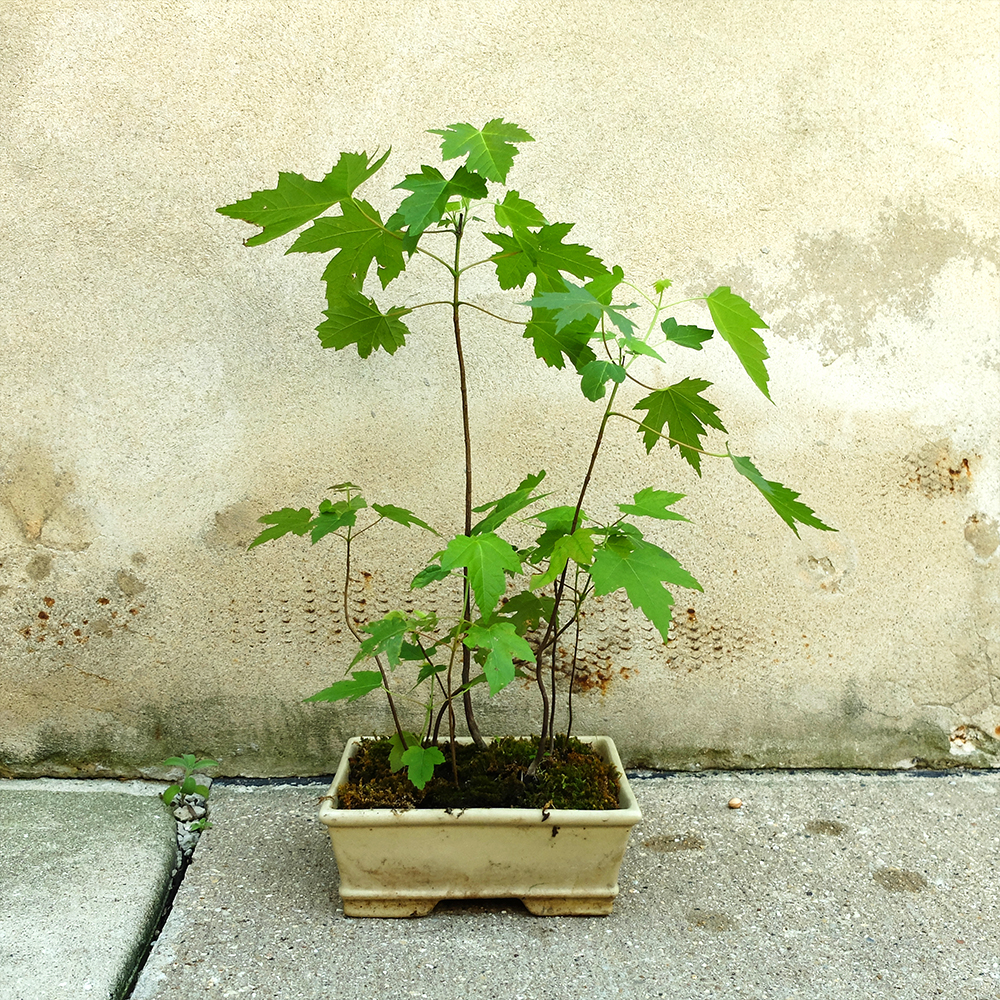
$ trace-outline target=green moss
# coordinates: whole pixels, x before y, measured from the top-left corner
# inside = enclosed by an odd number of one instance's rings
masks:
[[[390,744],[388,738],[363,740],[351,763],[350,781],[337,790],[341,808],[392,808],[459,809],[479,807],[574,809],[618,809],[618,773],[615,765],[604,761],[589,746],[573,738],[559,737],[552,755],[543,760],[535,777],[526,774],[537,750],[537,739],[505,737],[494,740],[484,751],[472,745],[455,745],[459,779],[458,788],[453,781],[450,744],[441,747],[447,759],[423,790],[416,789],[407,779],[404,770],[393,773],[389,765]]]

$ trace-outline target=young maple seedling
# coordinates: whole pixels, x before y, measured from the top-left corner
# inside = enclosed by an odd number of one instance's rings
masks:
[[[686,302],[704,301],[713,327],[677,324],[663,300],[671,281],[656,281],[650,292],[627,281],[621,268],[604,264],[587,246],[566,241],[574,225],[549,221],[534,203],[504,186],[521,144],[534,140],[525,130],[498,117],[479,129],[465,122],[429,131],[441,137],[441,161],[465,160],[450,172],[426,164],[396,185],[406,196],[386,217],[354,192],[385,165],[389,155],[345,152],[321,182],[282,172],[276,186],[217,211],[261,227],[245,244],[258,246],[307,225],[286,253],[332,253],[323,275],[328,305],[317,331],[323,348],[355,349],[363,360],[380,351],[395,355],[411,334],[403,319],[420,308],[442,309],[449,317],[459,384],[456,410],[463,429],[464,525],[412,580],[411,590],[452,578],[458,582],[455,616],[445,623],[430,613],[396,610],[356,630],[348,610],[353,540],[384,519],[438,533],[408,509],[390,504],[370,504],[350,481],[333,486],[317,508],[279,509],[259,519],[266,527],[249,547],[292,534],[318,541],[333,534],[345,542],[343,616],[359,645],[346,678],[315,694],[308,701],[353,701],[377,689],[387,696],[395,728],[391,764],[421,789],[445,758],[438,746],[442,718],[447,717],[454,777],[455,702],[461,700],[469,736],[484,745],[471,695],[479,684],[495,696],[518,676],[533,679],[541,701],[541,729],[535,765],[551,750],[555,733],[557,677],[567,673],[567,734],[570,730],[582,611],[588,598],[622,590],[667,641],[673,598],[668,586],[703,589],[672,555],[644,535],[637,522],[687,521],[674,507],[684,494],[645,486],[616,508],[620,515],[607,524],[591,518],[583,507],[610,421],[634,424],[648,453],[663,441],[700,475],[703,455],[723,459],[754,486],[796,535],[799,524],[827,532],[831,529],[786,486],[764,478],[748,457],[703,448],[709,430],[726,433],[718,408],[704,394],[713,383],[689,376],[661,389],[650,385],[664,370],[666,349],[699,350],[716,334],[729,345],[755,386],[770,400],[763,331],[768,326],[747,302],[725,286]],[[509,494],[474,506],[474,455],[462,321],[471,309],[516,327],[548,368],[575,371],[584,398],[604,405],[580,488],[566,503],[539,510],[544,470],[525,476]],[[428,261],[443,273],[446,298],[383,308],[368,292],[371,267],[383,291],[416,261]],[[462,297],[462,281],[467,271],[492,267],[501,290],[521,289],[532,280],[531,296],[515,292],[510,305],[528,308],[528,316],[496,314]],[[422,723],[417,732],[405,728],[388,676],[403,664],[414,665]],[[519,548],[497,533],[512,520],[536,528],[535,543]],[[485,257],[463,263],[463,244],[475,235],[491,244]],[[643,393],[627,410],[618,401],[624,389]],[[490,215],[501,231],[486,231]],[[352,669],[370,660],[378,669]],[[573,647],[565,662],[562,645]]]
[[[168,767],[180,767],[184,773],[181,779],[167,787],[161,794],[163,801],[169,806],[178,795],[198,795],[207,800],[210,793],[209,786],[198,783],[196,773],[217,766],[219,762],[211,758],[198,759],[195,755],[188,753],[178,757],[170,757],[161,762],[161,766]]]

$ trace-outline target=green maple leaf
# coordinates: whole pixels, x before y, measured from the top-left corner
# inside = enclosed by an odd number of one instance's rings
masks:
[[[365,153],[342,153],[337,163],[321,181],[312,181],[297,173],[280,172],[277,188],[254,192],[251,197],[217,209],[220,214],[246,221],[261,227],[263,231],[247,240],[245,246],[254,246],[265,243],[287,233],[320,215],[334,204],[350,198],[357,187],[381,168],[389,154],[389,150],[376,161]]]
[[[503,183],[519,151],[515,144],[534,140],[527,132],[516,125],[497,118],[486,123],[481,130],[468,123],[456,123],[444,129],[432,129],[427,131],[444,137],[441,147],[442,159],[448,160],[468,154],[466,166],[492,181]]]
[[[427,623],[427,615],[408,615],[401,611],[393,611],[382,618],[365,625],[362,630],[370,636],[361,642],[358,652],[350,664],[351,667],[364,660],[384,653],[390,669],[394,669],[402,660],[402,649],[403,639],[406,634],[424,627]]]
[[[305,699],[306,702],[333,702],[346,699],[353,702],[374,690],[382,688],[382,679],[380,671],[352,671],[352,679],[340,681]]]
[[[422,589],[430,584],[444,579],[450,575],[452,570],[443,568],[437,564],[432,564],[425,567],[416,574],[410,584],[410,589]]]
[[[352,344],[356,345],[360,357],[366,358],[375,350],[381,348],[392,354],[405,343],[405,336],[409,331],[399,318],[413,311],[403,307],[393,307],[383,314],[374,301],[351,288],[343,288],[327,299],[329,308],[323,312],[329,318],[316,328],[323,348],[342,349]]]
[[[737,471],[752,482],[785,523],[799,536],[796,522],[823,531],[833,531],[837,530],[823,523],[808,506],[798,501],[800,494],[774,481],[767,481],[747,457],[738,457],[730,453],[730,457]]]
[[[381,516],[407,527],[415,524],[436,535],[440,534],[409,510],[392,505],[372,504],[372,508]]]
[[[498,609],[494,617],[511,622],[517,632],[521,635],[538,627],[543,622],[547,621],[554,607],[554,598],[536,595],[528,591],[521,591],[513,596]]]
[[[279,538],[290,533],[300,536],[305,535],[310,528],[312,520],[312,514],[310,509],[306,508],[295,509],[286,507],[280,510],[269,513],[258,519],[259,523],[272,525],[257,536],[248,546],[248,550],[262,543]]]
[[[520,197],[519,193],[514,190],[508,190],[502,203],[498,203],[493,210],[497,224],[508,229],[538,227],[548,224],[540,210],[531,202]]]
[[[535,309],[523,335],[524,339],[531,341],[536,357],[542,360],[550,367],[562,370],[567,360],[579,373],[597,357],[590,345],[596,323],[592,319],[572,324],[557,332],[554,314],[547,310]]]
[[[620,346],[632,354],[648,356],[653,358],[662,363],[665,363],[661,355],[643,340],[637,337],[626,334],[618,339]]]
[[[425,748],[419,744],[409,747],[400,757],[401,763],[407,765],[407,777],[416,788],[423,789],[427,783],[432,778],[435,766],[445,761],[445,756],[437,746]]]
[[[518,304],[550,310],[556,314],[556,333],[571,323],[588,318],[599,321],[603,315],[625,335],[631,337],[635,329],[635,324],[619,310],[637,308],[637,302],[628,305],[612,306],[593,294],[592,290],[564,280],[564,290],[536,293],[530,300]]]
[[[533,589],[539,589],[552,583],[563,571],[570,559],[585,568],[590,566],[594,555],[593,529],[579,528],[571,534],[564,534],[554,540],[549,557],[549,565],[543,573],[532,575],[529,586]]]
[[[511,258],[495,255],[492,259],[496,264],[499,279],[502,269],[514,283],[508,287],[521,284],[534,272],[536,295],[542,290],[559,293],[566,291],[566,283],[557,269],[548,267],[557,258],[553,248],[560,245],[573,251],[564,263],[578,272],[597,272],[581,291],[595,300],[602,310],[610,303],[612,290],[622,281],[623,271],[617,266],[609,273],[598,258],[590,256],[586,247],[553,242],[558,233],[552,234],[553,227],[547,227],[550,231],[546,239],[546,252],[535,257],[517,249]],[[587,314],[581,319],[560,322],[556,311],[537,307],[532,309],[531,319],[522,336],[532,342],[535,355],[551,367],[562,369],[567,359],[581,375],[584,368],[597,358],[590,344],[597,326],[597,317]],[[546,265],[533,263],[536,258]],[[569,231],[565,226],[562,235]],[[493,234],[501,238],[505,234]]]
[[[444,668],[435,665],[432,670],[426,662],[428,657],[433,654],[439,643],[428,644],[424,647],[417,643],[405,641],[401,644],[400,659],[406,661],[417,661],[421,663],[423,668],[431,669],[432,673]],[[425,631],[432,629],[432,622],[436,624],[436,616],[430,613],[420,627]],[[418,686],[428,674],[423,677],[419,677],[415,685]]]
[[[367,508],[368,504],[362,496],[354,496],[349,499],[333,502],[325,498],[320,504],[317,516],[310,526],[311,530],[311,540],[313,545],[323,537],[343,527],[356,525],[356,511]]]
[[[393,733],[390,738],[390,745],[391,747],[389,759],[390,767],[391,771],[395,772],[401,769],[405,765],[401,758],[406,749],[413,746],[421,746],[421,740],[419,736],[404,730],[403,735],[406,741],[405,746],[401,741],[398,733]]]
[[[729,286],[720,286],[706,298],[713,320],[719,333],[735,352],[747,373],[763,394],[770,399],[767,385],[769,378],[764,362],[769,356],[763,341],[755,329],[768,329],[767,325],[745,300],[731,292]]]
[[[675,319],[669,317],[660,325],[666,340],[691,349],[702,350],[702,344],[714,335],[714,331],[700,328],[692,325],[684,326],[678,326]]]
[[[596,401],[606,395],[606,383],[610,380],[620,384],[626,377],[626,371],[624,367],[616,363],[599,359],[588,363],[581,369],[581,391],[588,400]]]
[[[472,536],[459,535],[450,541],[441,558],[441,569],[451,570],[462,567],[467,569],[469,582],[481,615],[487,616],[493,611],[506,588],[505,571],[518,572],[521,568],[521,560],[511,545],[490,531]]]
[[[634,504],[618,504],[618,509],[626,514],[651,517],[664,520],[674,520],[689,521],[685,516],[666,509],[685,497],[683,494],[669,492],[652,488],[645,488],[634,494]]]
[[[534,652],[529,644],[517,633],[514,624],[507,622],[496,622],[486,627],[472,624],[463,640],[464,644],[470,648],[486,650],[487,654],[482,664],[491,696],[496,694],[510,683],[515,677],[514,658],[531,662],[534,658]]]
[[[323,275],[323,280],[332,283],[335,288],[345,283],[353,284],[360,292],[373,259],[379,261],[378,275],[383,289],[405,268],[401,233],[388,230],[382,223],[379,213],[366,201],[351,200],[343,202],[341,215],[320,217],[299,236],[286,253],[304,252],[309,253],[339,251],[330,261]]]
[[[535,495],[534,490],[545,477],[545,471],[541,470],[538,474],[526,476],[515,490],[496,500],[491,501],[473,509],[477,513],[492,511],[489,515],[474,525],[471,531],[472,535],[493,531],[515,513],[536,502],[549,494]]]
[[[638,530],[630,525],[623,525],[621,531],[610,534],[596,552],[590,570],[595,586],[594,595],[602,596],[623,588],[632,606],[641,610],[660,633],[663,640],[667,642],[673,597],[663,584],[669,583],[701,591],[701,587],[673,556],[657,546],[645,541]]]
[[[498,282],[501,288],[505,290],[523,286],[533,271],[533,261],[523,249],[516,236],[503,233],[484,234],[484,236],[500,248],[500,252],[490,258],[495,265]]]
[[[407,239],[405,249],[415,246],[416,241],[425,230],[443,217],[450,198],[456,196],[472,199],[485,198],[488,192],[485,180],[478,174],[471,172],[464,166],[460,166],[451,178],[447,178],[436,168],[424,164],[420,174],[409,174],[394,188],[408,190],[412,192],[400,205],[396,213],[389,221],[401,220],[407,227]]]
[[[648,453],[659,440],[665,422],[668,427],[668,437],[672,439],[671,445],[678,448],[681,455],[700,476],[701,456],[697,448],[701,448],[702,438],[710,427],[725,432],[725,427],[717,416],[718,408],[699,395],[712,384],[704,380],[686,378],[675,385],[653,392],[639,401],[633,409],[649,411],[643,422],[646,426],[639,429]]]
[[[562,533],[570,533],[574,528],[574,519],[576,515],[576,507],[569,505],[564,505],[548,509],[534,515],[534,519],[545,525],[547,529],[558,531]],[[590,520],[582,510],[576,521],[577,525]]]
[[[447,666],[443,664],[436,664],[423,662],[414,687],[417,687],[427,679],[440,673],[447,671]],[[417,646],[417,651],[422,655],[411,657],[403,657],[406,659],[423,659],[423,653]],[[404,643],[404,650],[408,644]]]
[[[537,538],[535,548],[529,552],[530,561],[535,562],[549,558],[554,550],[555,543],[560,537],[568,535],[590,520],[582,509],[577,517],[576,507],[567,505],[549,509],[534,515],[534,519],[545,525],[546,530]]]
[[[590,248],[580,244],[567,244],[562,241],[574,227],[572,223],[557,223],[541,227],[537,232],[519,227],[510,235],[499,233],[482,235],[502,249],[490,258],[495,264],[499,284],[505,289],[522,286],[529,275],[534,274],[536,279],[534,294],[546,291],[563,291],[566,286],[560,272],[566,272],[581,280],[609,274],[601,259],[592,255]]]

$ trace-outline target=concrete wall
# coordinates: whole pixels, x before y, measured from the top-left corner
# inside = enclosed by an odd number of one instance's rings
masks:
[[[502,116],[533,133],[509,180],[553,219],[579,222],[573,235],[644,284],[668,275],[683,299],[728,283],[766,316],[775,408],[762,399],[722,344],[647,375],[662,385],[691,370],[715,381],[734,452],[752,455],[766,476],[790,484],[839,532],[794,536],[731,469],[709,461],[702,482],[672,453],[645,458],[634,432],[621,424],[600,467],[595,514],[643,484],[686,492],[691,525],[668,525],[660,538],[705,585],[705,594],[680,593],[674,641],[667,647],[612,597],[589,619],[588,692],[576,699],[577,731],[611,732],[629,763],[656,766],[877,766],[1000,762],[998,209],[1000,31],[995,0],[548,2],[62,2],[7,0],[0,11],[0,220],[3,362],[0,427],[0,758],[7,774],[130,773],[191,748],[223,758],[228,774],[329,773],[345,736],[387,726],[383,705],[305,706],[300,699],[340,677],[353,651],[342,635],[336,550],[292,539],[246,552],[259,515],[280,505],[314,504],[332,481],[365,483],[370,499],[404,503],[445,529],[459,526],[459,430],[445,316],[416,313],[412,345],[368,362],[319,348],[322,261],[282,254],[290,239],[247,251],[251,228],[214,212],[292,170],[319,178],[342,151],[394,146],[387,169],[365,194],[393,206],[388,187],[438,153],[429,128]],[[496,495],[541,466],[559,488],[580,477],[587,449],[552,449],[553,434],[594,424],[572,378],[550,374],[506,326],[471,319],[468,335],[476,444],[502,463],[479,478],[480,499]],[[388,530],[357,556],[367,572],[364,609],[381,608],[434,545],[401,528]],[[486,731],[524,728],[513,713],[531,702],[514,690],[481,711]],[[407,302],[438,293],[419,275],[402,285]],[[509,382],[494,379],[499,360],[516,370]],[[509,310],[483,286],[476,301]]]

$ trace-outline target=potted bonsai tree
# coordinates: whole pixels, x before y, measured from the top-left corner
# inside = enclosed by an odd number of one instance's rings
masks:
[[[611,423],[634,427],[647,451],[672,447],[700,475],[704,455],[724,459],[752,484],[797,535],[799,525],[831,531],[788,487],[765,478],[747,456],[704,450],[708,430],[726,431],[705,379],[688,377],[658,389],[644,371],[668,350],[699,350],[716,333],[730,346],[756,387],[769,399],[762,317],[726,285],[702,296],[712,326],[682,325],[668,315],[667,279],[639,288],[585,246],[569,241],[572,224],[549,221],[536,204],[505,184],[521,144],[534,140],[523,128],[497,118],[480,128],[461,122],[439,130],[442,166],[424,165],[395,186],[405,194],[394,210],[385,214],[355,192],[385,164],[389,155],[345,152],[322,181],[280,172],[277,186],[217,210],[261,227],[245,244],[257,246],[302,229],[286,252],[331,254],[323,276],[328,307],[317,330],[322,347],[356,351],[361,358],[405,348],[409,334],[405,318],[419,308],[441,310],[441,335],[451,340],[460,385],[454,408],[465,445],[455,474],[464,477],[464,506],[431,562],[415,569],[410,589],[454,581],[454,614],[448,619],[410,608],[357,624],[348,610],[356,538],[383,519],[438,533],[408,507],[369,501],[353,482],[333,484],[314,509],[285,507],[260,517],[265,527],[250,548],[292,534],[317,542],[337,537],[343,546],[343,611],[358,648],[344,675],[308,701],[354,700],[376,691],[387,699],[395,730],[382,741],[350,740],[321,814],[337,854],[346,914],[401,916],[428,912],[440,898],[517,895],[535,913],[610,913],[627,836],[640,815],[614,745],[609,739],[570,737],[580,631],[588,600],[622,590],[667,641],[674,587],[702,589],[677,559],[644,534],[643,525],[688,520],[675,509],[684,496],[652,484],[624,497],[607,524],[588,515],[588,496]],[[479,312],[501,319],[549,369],[575,370],[583,397],[596,404],[590,456],[574,493],[554,503],[544,491],[545,470],[528,471],[507,494],[490,500],[476,495],[476,470],[485,459],[475,449],[462,327]],[[534,686],[540,703],[540,730],[533,738],[489,740],[479,725],[477,691],[496,695],[519,677]],[[385,307],[370,294],[376,280],[384,292],[416,259],[439,268],[443,291],[430,301]],[[463,298],[463,279],[473,269],[489,269],[511,302],[503,316]],[[462,251],[475,230],[489,243],[488,255],[467,263]],[[514,524],[534,528],[528,545],[503,537]],[[392,680],[406,670],[414,689],[404,704]],[[558,735],[560,688],[567,701],[566,732]]]

